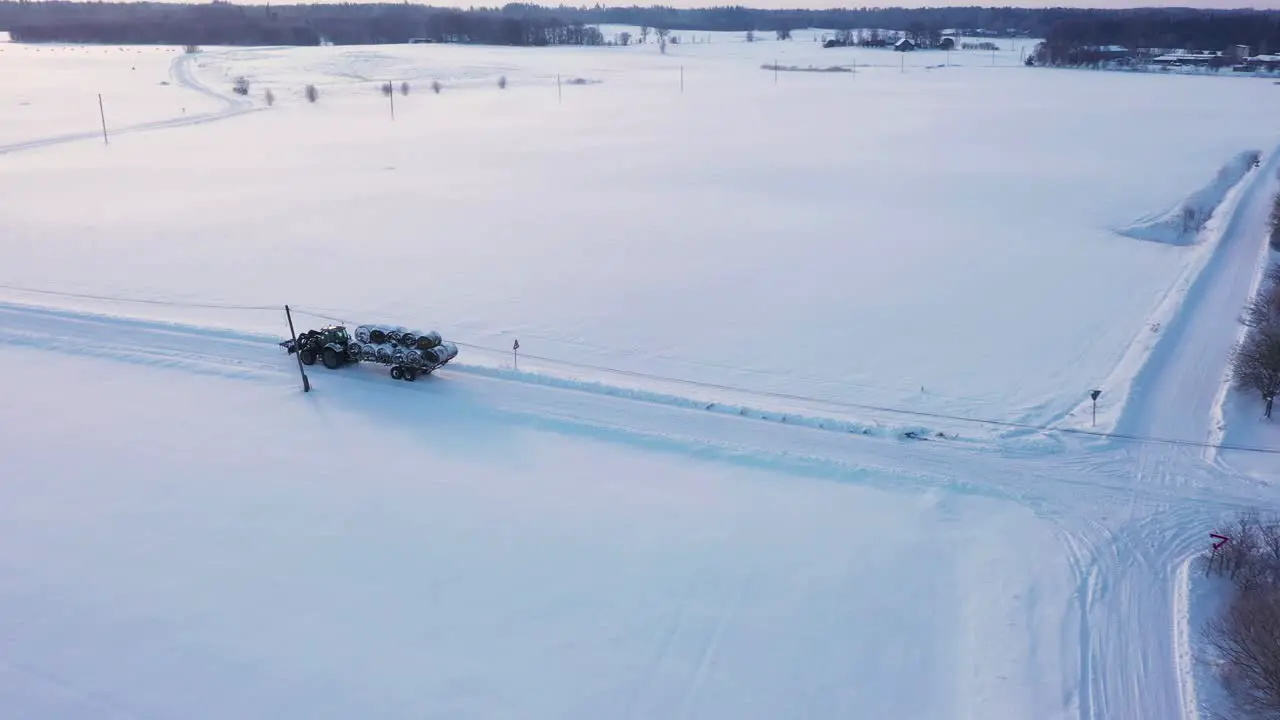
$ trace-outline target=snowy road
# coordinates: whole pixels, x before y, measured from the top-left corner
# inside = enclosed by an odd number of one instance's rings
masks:
[[[196,77],[191,67],[195,62],[195,55],[183,54],[173,60],[170,66],[170,78],[176,85],[217,101],[223,106],[216,111],[182,116],[134,124],[123,127],[108,127],[110,135],[117,135],[204,124],[254,111],[253,102],[247,99],[221,93],[208,86]],[[8,154],[86,140],[96,140],[102,137],[102,129],[91,130],[30,139],[19,142],[0,145],[0,155]]]
[[[1087,696],[1094,700],[1082,718],[1143,717],[1198,717],[1187,647],[1176,647],[1174,642],[1189,643],[1178,624],[1188,611],[1179,605],[1183,596],[1180,570],[1192,555],[1203,551],[1214,512],[1192,499],[1200,488],[1244,487],[1253,483],[1223,467],[1210,465],[1213,455],[1201,447],[1154,444],[1127,445],[1119,441],[1114,449],[1124,457],[1112,469],[1128,473],[1136,490],[1124,524],[1113,534],[1102,557],[1095,556],[1087,573],[1088,596],[1083,600],[1088,621],[1087,651],[1092,665],[1107,669],[1093,675]],[[1194,283],[1135,382],[1117,429],[1124,434],[1208,443],[1223,374],[1239,330],[1238,319],[1266,250],[1263,228],[1277,189],[1280,154],[1273,152],[1248,177],[1234,203],[1226,202],[1212,222],[1222,232],[1212,259]],[[1136,489],[1142,485],[1167,487],[1183,494],[1179,502],[1153,508],[1139,508]],[[1273,508],[1275,497],[1266,492],[1257,505]],[[1134,621],[1138,618],[1169,618],[1169,624]]]

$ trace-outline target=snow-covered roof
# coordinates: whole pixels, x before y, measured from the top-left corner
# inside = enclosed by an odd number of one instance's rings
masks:
[[[1245,59],[1248,61],[1270,63],[1280,63],[1280,55],[1272,54],[1267,54],[1263,55],[1257,55]]]
[[[1165,62],[1191,61],[1202,60],[1211,60],[1223,57],[1220,53],[1171,53],[1154,58],[1154,61]]]

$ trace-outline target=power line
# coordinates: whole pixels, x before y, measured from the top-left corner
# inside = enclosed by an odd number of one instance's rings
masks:
[[[246,310],[262,311],[269,310],[281,310],[283,306],[259,306],[213,303],[203,303],[116,296],[111,296],[48,290],[8,285],[0,285],[0,289],[52,296],[122,303],[207,309]]]

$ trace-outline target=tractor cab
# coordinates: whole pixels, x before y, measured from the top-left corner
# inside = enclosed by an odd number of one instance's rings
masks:
[[[334,326],[326,326],[321,329],[322,337],[322,343],[326,345],[331,344],[336,344],[345,347],[350,341],[346,328],[342,326]]]

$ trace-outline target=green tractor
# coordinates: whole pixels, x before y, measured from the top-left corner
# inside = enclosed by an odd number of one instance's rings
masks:
[[[348,350],[351,340],[345,327],[330,325],[317,330],[306,331],[297,337],[296,343],[291,339],[280,344],[291,354],[297,352],[303,365],[313,365],[319,358],[327,369],[337,369],[347,364],[358,362],[359,358],[351,354]]]

